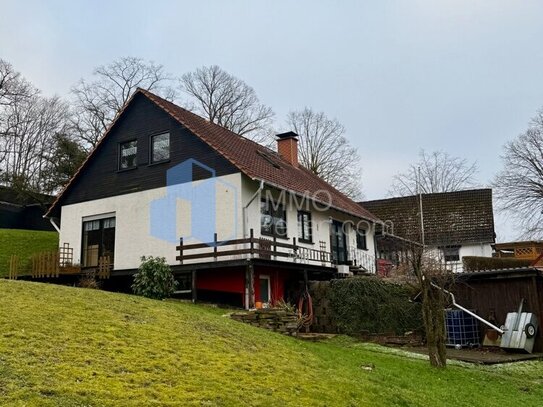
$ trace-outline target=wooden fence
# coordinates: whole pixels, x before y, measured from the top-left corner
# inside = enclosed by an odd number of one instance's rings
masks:
[[[21,258],[17,255],[11,255],[8,264],[8,279],[16,279],[24,274],[28,276],[29,271],[32,278],[57,278],[61,275],[78,275],[82,274],[81,266],[73,264],[73,249],[66,243],[55,251],[49,251],[36,253],[31,256],[29,265],[23,267],[21,264]],[[98,259],[98,266],[85,271],[92,271],[93,275],[100,279],[109,279],[113,265],[109,256],[100,256]]]
[[[110,257],[108,256],[101,256],[98,261],[97,276],[100,279],[107,279],[110,277],[112,265],[110,261]]]
[[[31,257],[31,265],[32,263],[31,274],[32,278],[43,278],[58,277],[60,274],[60,255],[58,251],[51,251],[49,252],[43,252],[35,254]]]
[[[15,255],[11,255],[10,258],[9,262],[8,279],[17,279],[19,272],[19,267],[20,260],[19,256]]]

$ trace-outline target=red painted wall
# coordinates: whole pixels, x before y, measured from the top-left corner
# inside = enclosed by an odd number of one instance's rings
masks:
[[[223,292],[243,294],[243,299],[245,302],[245,268],[221,268],[221,269],[201,271],[197,272],[196,284],[197,290],[209,290]],[[287,276],[288,270],[281,270],[267,267],[265,268],[256,268],[254,274],[254,280],[255,302],[261,302],[260,291],[260,275],[266,275],[270,277],[271,297],[272,304],[275,304],[278,300],[283,299],[285,290],[285,281]]]
[[[270,277],[271,295],[271,300],[272,304],[274,304],[281,299],[283,299],[285,287],[285,271],[281,270],[273,269],[261,269],[259,270],[255,270],[255,278],[254,283],[255,297],[255,301],[261,301],[260,290],[260,276],[265,275]]]
[[[245,269],[234,269],[223,268],[207,271],[197,271],[196,285],[197,289],[227,292],[232,293],[239,293],[244,294],[245,290]]]

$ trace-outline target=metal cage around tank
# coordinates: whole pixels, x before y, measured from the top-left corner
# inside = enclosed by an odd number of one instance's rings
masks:
[[[447,337],[446,346],[475,347],[480,345],[479,323],[474,317],[461,310],[449,309],[445,311],[445,322]]]

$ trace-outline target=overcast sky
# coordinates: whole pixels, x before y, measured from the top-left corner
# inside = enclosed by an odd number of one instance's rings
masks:
[[[339,120],[346,126],[348,139],[358,147],[362,158],[364,192],[367,199],[386,197],[393,175],[417,159],[419,149],[438,150],[479,162],[479,184],[486,186],[501,166],[499,155],[503,144],[524,130],[530,118],[543,103],[543,1],[518,0],[292,1],[23,1],[0,0],[0,55],[47,94],[66,95],[77,80],[92,73],[93,68],[122,56],[138,56],[163,64],[170,73],[178,75],[204,65],[217,64],[254,87],[261,100],[275,110],[279,128],[289,110],[309,106]],[[513,237],[511,226],[498,219],[497,232],[501,239]]]

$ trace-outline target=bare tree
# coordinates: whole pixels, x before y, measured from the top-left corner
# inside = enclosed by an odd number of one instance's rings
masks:
[[[421,293],[417,297],[421,301],[422,314],[426,343],[430,364],[435,367],[442,368],[446,367],[446,335],[444,314],[448,298],[446,292],[453,283],[453,268],[447,264],[441,251],[430,248],[423,243],[422,222],[418,208],[412,208],[401,215],[405,223],[411,227],[402,229],[402,236],[391,236],[387,238],[387,242],[383,248],[389,251],[395,251],[398,262],[396,267],[391,273],[391,277],[398,282],[411,285]]]
[[[214,64],[213,66],[199,68],[195,71],[184,74],[180,81],[180,88],[190,97],[185,106],[189,109],[215,123],[241,135],[260,143],[268,144],[270,139],[272,122],[274,115],[272,109],[261,103],[258,98],[254,89],[241,80],[229,74]]]
[[[308,107],[300,111],[290,111],[287,117],[287,123],[293,131],[299,135],[299,158],[301,164],[342,192],[353,199],[361,199],[361,176],[360,159],[357,149],[351,145],[345,135],[345,128],[337,119],[330,119],[322,112],[315,112]]]
[[[88,148],[94,147],[109,125],[138,87],[158,93],[166,99],[171,100],[175,99],[175,92],[171,84],[171,78],[164,70],[163,66],[134,57],[123,57],[107,65],[96,68],[90,81],[82,78],[72,89],[74,109],[72,123],[80,139],[84,141]]]
[[[1,178],[4,183],[20,191],[31,192],[48,192],[47,187],[51,174],[48,167],[49,156],[55,143],[54,139],[56,134],[66,131],[67,121],[66,113],[68,108],[58,97],[46,98],[37,94],[19,100],[3,109],[1,113],[4,125],[0,133],[0,153],[2,160],[0,165],[2,172]]]
[[[408,254],[408,258],[411,264],[411,269],[416,278],[417,284],[421,294],[422,309],[422,313],[425,330],[426,345],[428,350],[428,354],[431,365],[438,368],[444,368],[446,365],[446,347],[445,310],[447,299],[443,287],[451,283],[452,274],[447,268],[442,260],[433,253],[429,252],[424,246],[412,244]]]
[[[405,196],[414,195],[418,193],[427,193],[450,192],[469,188],[475,185],[474,177],[478,170],[476,163],[470,163],[465,159],[454,157],[442,151],[437,151],[430,153],[421,150],[419,154],[419,161],[409,166],[408,170],[395,176],[391,187],[390,194],[394,196]]]
[[[537,112],[530,122],[528,129],[514,140],[507,143],[504,147],[504,153],[502,157],[504,166],[501,172],[497,174],[493,182],[493,187],[495,191],[500,209],[512,215],[516,220],[522,232],[522,237],[529,239],[539,239],[543,237],[543,109]]]
[[[27,81],[23,78],[19,72],[15,70],[11,64],[4,60],[0,59],[0,106],[5,106],[14,103],[16,100],[29,97],[39,92]]]

